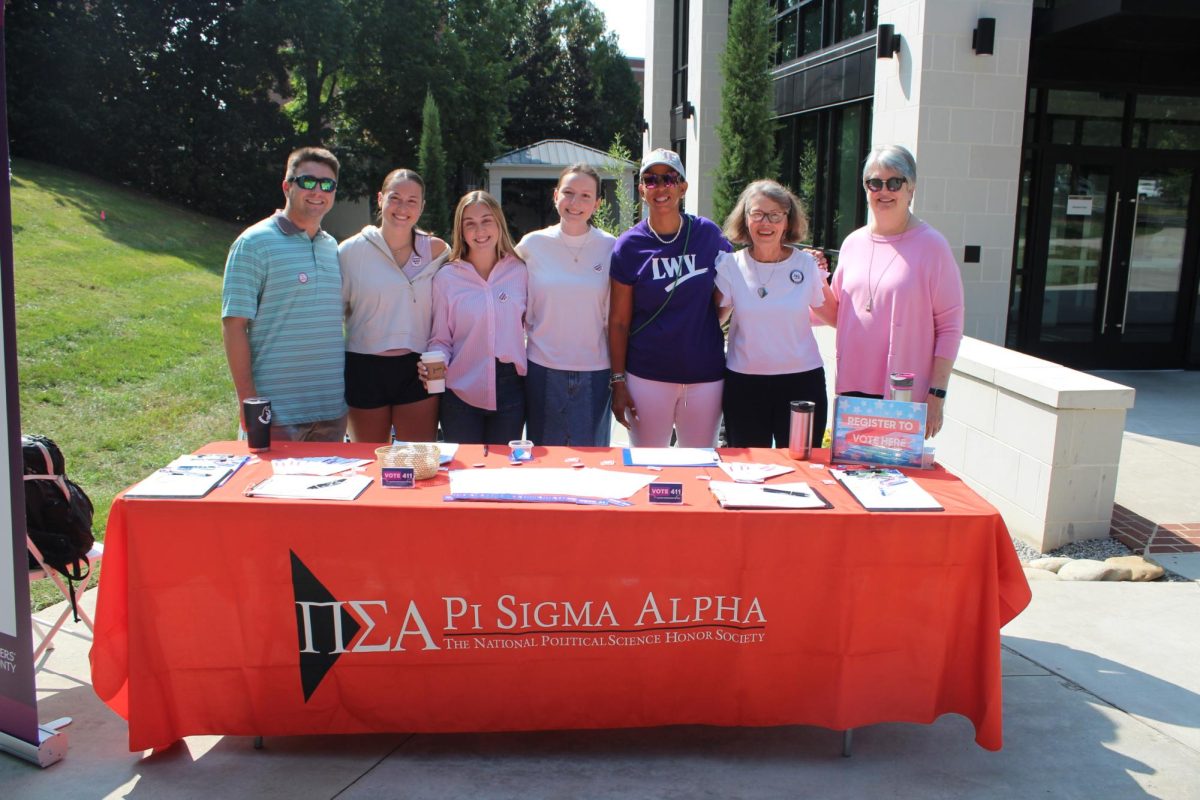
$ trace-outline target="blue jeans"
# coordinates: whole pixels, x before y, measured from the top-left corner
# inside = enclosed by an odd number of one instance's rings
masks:
[[[521,439],[525,420],[525,409],[524,378],[517,373],[514,364],[495,362],[497,410],[493,411],[478,408],[465,402],[449,389],[440,397],[440,419],[444,441],[468,444],[488,444],[507,445],[509,441]]]
[[[611,426],[610,414],[611,392],[609,385],[610,370],[588,371],[567,371],[548,368],[530,361],[526,383],[526,395],[528,418],[528,438],[538,445],[565,446],[609,446]]]

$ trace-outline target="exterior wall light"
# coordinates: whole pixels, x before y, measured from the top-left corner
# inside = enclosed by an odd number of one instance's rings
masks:
[[[972,40],[972,46],[977,55],[994,55],[995,29],[996,22],[995,18],[983,17],[978,19],[977,26],[973,31]]]
[[[890,24],[881,24],[877,26],[877,59],[889,59],[900,53],[902,35],[895,33],[894,25]]]

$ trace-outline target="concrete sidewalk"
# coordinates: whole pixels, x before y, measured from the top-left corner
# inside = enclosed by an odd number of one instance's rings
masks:
[[[68,797],[223,798],[620,798],[996,798],[1030,796],[1094,800],[1137,797],[1200,798],[1200,646],[1187,623],[1200,618],[1200,584],[1035,584],[1033,604],[1004,631],[1005,748],[996,754],[974,745],[972,727],[963,717],[946,716],[931,725],[883,724],[856,731],[853,758],[840,757],[840,733],[799,726],[758,729],[683,727],[653,729],[465,735],[318,736],[269,739],[261,752],[245,737],[196,737],[153,755],[127,752],[125,723],[100,703],[87,683],[87,639],[72,626],[38,672],[41,719],[73,715],[68,757],[45,771],[13,758],[0,758],[0,797],[46,800]]]

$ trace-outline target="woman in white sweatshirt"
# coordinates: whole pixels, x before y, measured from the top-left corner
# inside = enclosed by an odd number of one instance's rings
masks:
[[[432,278],[447,258],[449,249],[444,241],[416,227],[424,206],[424,182],[414,170],[395,169],[386,176],[377,198],[380,211],[379,226],[369,225],[339,246],[346,335],[345,388],[352,442],[390,442],[393,429],[397,439],[405,441],[435,441],[437,428],[438,398],[427,393],[417,375],[416,363],[428,346],[432,323]]]

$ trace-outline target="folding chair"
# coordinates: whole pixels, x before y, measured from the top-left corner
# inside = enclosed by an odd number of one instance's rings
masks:
[[[29,570],[29,578],[31,583],[38,580],[51,580],[68,603],[53,624],[49,625],[35,616],[33,618],[33,630],[40,640],[34,652],[35,663],[47,649],[53,649],[53,639],[72,612],[70,591],[61,573],[46,564],[38,547],[27,534],[27,548],[39,566]],[[80,619],[84,622],[90,632],[94,630],[93,622],[82,604],[82,598],[86,588],[86,582],[76,595],[76,605]],[[97,541],[86,555],[90,574],[93,567],[103,558],[103,544]],[[43,635],[39,627],[47,629]]]

